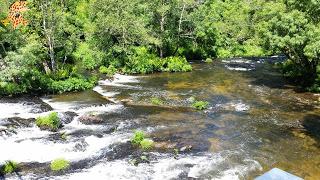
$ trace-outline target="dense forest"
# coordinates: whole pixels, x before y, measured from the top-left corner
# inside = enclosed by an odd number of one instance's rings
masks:
[[[311,91],[320,91],[320,71],[319,67],[320,49],[320,2],[312,0],[165,0],[32,0],[26,1],[26,10],[12,15],[25,21],[16,26],[8,18],[11,5],[17,1],[5,0],[0,2],[0,73],[0,95],[11,95],[25,93],[59,93],[69,91],[77,91],[92,88],[96,83],[100,74],[112,75],[117,72],[127,74],[161,72],[166,71],[171,72],[188,71],[192,69],[187,60],[206,60],[231,57],[264,56],[280,54],[285,54],[289,60],[279,65],[285,76]]]

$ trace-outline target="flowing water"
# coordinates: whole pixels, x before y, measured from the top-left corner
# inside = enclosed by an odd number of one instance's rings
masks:
[[[0,164],[9,159],[20,163],[20,172],[0,178],[11,179],[159,179],[252,179],[275,167],[282,169],[306,179],[320,179],[320,96],[308,93],[300,93],[282,79],[281,75],[272,69],[271,62],[277,58],[257,59],[235,59],[208,64],[200,63],[193,63],[193,71],[186,73],[159,73],[142,76],[131,76],[117,75],[112,79],[103,80],[91,91],[42,97],[4,98],[0,100]],[[48,114],[53,111],[58,112],[64,126],[57,132],[41,131],[35,124],[36,117]],[[142,130],[155,141],[155,146],[152,150],[144,152],[131,145],[130,140],[135,130]],[[64,158],[71,162],[70,168],[61,172],[50,172],[50,162],[57,158]],[[207,101],[211,104],[206,111],[197,111],[189,107],[194,99]],[[164,103],[158,106],[151,103],[153,97],[160,98]]]

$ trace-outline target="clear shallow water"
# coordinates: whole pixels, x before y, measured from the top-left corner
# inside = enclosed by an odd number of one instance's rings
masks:
[[[132,76],[116,75],[113,80],[103,80],[91,91],[37,98],[29,98],[1,99],[0,104],[0,111],[2,115],[0,119],[0,142],[1,146],[0,161],[13,160],[22,163],[21,172],[17,175],[11,175],[5,178],[12,179],[79,179],[185,179],[189,178],[204,179],[252,179],[276,166],[306,179],[320,179],[320,121],[319,96],[307,93],[294,92],[294,87],[287,85],[280,74],[272,70],[271,65],[266,62],[273,59],[258,59],[254,60],[236,59],[231,61],[218,62],[211,64],[193,64],[194,71],[187,73],[160,73],[143,76]],[[41,131],[35,126],[33,118],[46,114],[56,110],[61,118],[66,119],[64,127],[57,133]],[[128,142],[136,129],[144,130],[156,143],[156,148],[144,153],[133,147]],[[71,162],[70,170],[61,173],[52,173],[49,168],[50,160],[63,157]],[[190,108],[190,97],[210,102],[210,107],[204,111],[196,111]],[[162,106],[151,105],[151,97],[156,97],[165,101]],[[133,166],[132,161],[142,156],[148,156],[148,161]],[[87,115],[97,117],[98,121],[94,123],[80,121]],[[180,149],[179,155],[174,153],[174,149]],[[19,117],[30,120],[23,120],[9,117]],[[62,133],[67,135],[66,139],[61,138]],[[190,146],[190,150],[182,150]]]

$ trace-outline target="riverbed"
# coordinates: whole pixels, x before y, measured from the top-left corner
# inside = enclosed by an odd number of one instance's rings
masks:
[[[26,96],[14,98],[1,98],[0,103],[0,164],[10,160],[20,163],[20,171],[2,178],[9,179],[178,179],[252,179],[275,167],[279,168],[306,179],[320,179],[320,95],[302,92],[296,87],[288,84],[273,67],[273,63],[279,60],[277,57],[248,59],[240,58],[218,61],[211,63],[192,62],[193,71],[184,73],[160,73],[131,76],[117,74],[112,78],[102,78],[94,89],[83,92],[36,97]],[[57,111],[64,126],[57,132],[41,131],[35,124],[35,118]],[[147,152],[131,145],[130,140],[136,130],[144,131],[155,143],[155,147]],[[52,172],[49,167],[51,161],[58,158],[64,158],[70,161],[71,167],[61,172]],[[207,110],[198,111],[190,106],[195,99],[210,102]],[[152,103],[152,98],[160,99],[163,103],[159,105]]]

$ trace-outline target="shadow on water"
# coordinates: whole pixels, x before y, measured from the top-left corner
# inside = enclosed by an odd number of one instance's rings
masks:
[[[320,145],[320,117],[319,115],[311,114],[306,116],[305,117],[302,123],[302,124],[305,129],[307,134],[312,137],[317,141],[319,147]]]
[[[281,56],[279,57],[267,57],[263,58],[257,57],[252,57],[246,58],[246,59],[257,62],[258,61],[263,62],[264,66],[258,65],[254,71],[249,71],[248,74],[249,78],[253,79],[251,83],[254,85],[265,86],[266,86],[270,88],[287,89],[291,89],[295,91],[293,92],[300,93],[305,93],[306,91],[305,89],[301,87],[295,82],[290,81],[284,77],[280,71],[281,70],[274,67],[275,63],[281,62],[285,62],[286,58]]]
[[[253,71],[251,71],[247,72],[247,76],[252,79],[251,84],[259,86],[265,86],[271,88],[286,89],[290,89],[294,88],[295,91],[297,91],[301,92],[298,87],[294,87],[294,85],[285,80],[282,74],[274,68],[273,69],[272,64],[268,64],[268,66],[263,66],[259,67],[259,66]]]

